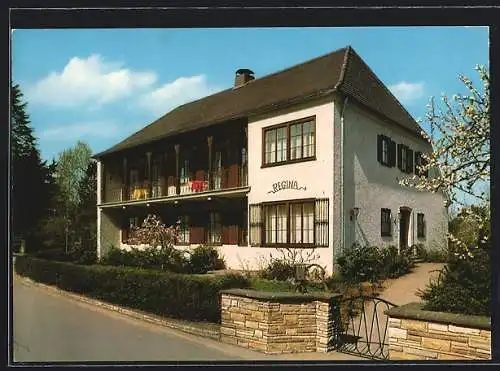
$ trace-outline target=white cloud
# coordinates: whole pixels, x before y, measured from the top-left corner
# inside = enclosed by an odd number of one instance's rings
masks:
[[[403,81],[396,84],[388,86],[389,88],[399,101],[404,104],[410,104],[419,99],[423,96],[424,92],[424,83],[410,83]]]
[[[153,72],[137,72],[122,67],[123,63],[113,63],[105,62],[100,55],[93,54],[86,59],[74,57],[69,61],[61,72],[52,72],[27,90],[27,96],[32,102],[61,107],[73,107],[85,104],[99,105],[112,102],[131,95],[135,91],[150,87],[157,79],[157,75]]]
[[[214,93],[221,90],[220,88],[208,84],[207,79],[205,75],[195,75],[197,76],[183,77],[178,78],[172,82],[167,83],[160,87],[148,93],[142,95],[139,99],[139,105],[155,114],[164,114],[175,107],[183,104],[203,97]]]
[[[86,123],[74,124],[68,125],[54,126],[41,131],[39,136],[41,140],[50,141],[64,141],[77,140],[83,137],[102,138],[110,138],[114,137],[119,133],[119,129],[116,124],[109,122],[90,122]]]

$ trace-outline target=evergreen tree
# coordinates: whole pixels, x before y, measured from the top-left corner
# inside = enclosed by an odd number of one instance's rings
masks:
[[[41,159],[37,144],[27,111],[27,103],[23,101],[23,95],[18,84],[11,86],[11,209],[11,233],[17,238],[25,239],[28,250],[37,248],[37,241],[33,240],[37,225],[49,207],[49,196],[51,185],[51,171]]]

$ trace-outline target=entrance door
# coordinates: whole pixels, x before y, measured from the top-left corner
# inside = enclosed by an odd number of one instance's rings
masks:
[[[400,244],[400,249],[409,247],[408,246],[409,230],[410,219],[411,209],[407,208],[400,208],[400,230],[399,228],[400,241],[399,246]]]

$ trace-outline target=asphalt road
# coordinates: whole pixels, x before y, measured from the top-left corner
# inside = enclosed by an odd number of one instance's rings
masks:
[[[76,362],[103,361],[108,362],[175,361],[243,361],[248,364],[257,361],[301,360],[306,361],[332,361],[363,360],[358,357],[335,352],[323,353],[300,353],[276,355],[269,355],[232,345],[221,343],[212,339],[199,337],[161,326],[128,317],[122,314],[81,302],[28,283],[19,278],[15,278],[13,293],[13,342],[14,362]]]
[[[182,361],[239,360],[254,358],[254,352],[219,343],[210,339],[196,337],[163,327],[128,318],[122,315],[88,305],[15,280],[13,294],[13,334],[14,362],[42,362],[65,361],[79,362],[92,361]]]

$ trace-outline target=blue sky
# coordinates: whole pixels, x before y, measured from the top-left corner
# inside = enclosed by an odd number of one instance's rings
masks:
[[[12,79],[19,83],[28,103],[28,110],[43,158],[48,160],[80,140],[86,141],[95,153],[107,148],[148,124],[176,106],[232,86],[237,68],[251,68],[257,78],[343,47],[350,44],[379,77],[395,94],[415,118],[423,118],[429,96],[451,95],[465,91],[456,77],[462,72],[477,82],[477,76],[473,70],[476,64],[488,65],[489,42],[487,27],[351,27],[343,28],[176,29],[15,30],[12,34]]]

